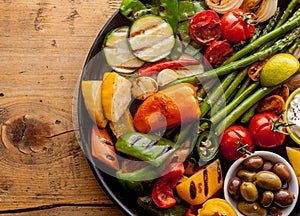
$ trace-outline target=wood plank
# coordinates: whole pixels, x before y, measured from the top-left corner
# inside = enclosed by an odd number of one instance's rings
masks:
[[[100,0],[96,1],[76,0],[63,1],[53,0],[17,0],[15,1],[0,1],[0,138],[0,212],[6,215],[62,215],[123,215],[120,211],[105,194],[98,184],[77,141],[72,120],[72,107],[74,90],[83,67],[86,57],[95,38],[104,24],[120,5],[121,0]]]
[[[43,216],[43,215],[47,216],[51,215],[60,216],[72,215],[73,216],[83,216],[81,215],[90,216],[101,215],[110,216],[123,215],[123,212],[113,207],[109,206],[63,206],[59,207],[53,207],[48,209],[36,210],[30,210],[26,212],[20,213],[16,213],[13,215],[24,216]],[[3,213],[0,215],[7,216],[12,215],[12,213]]]

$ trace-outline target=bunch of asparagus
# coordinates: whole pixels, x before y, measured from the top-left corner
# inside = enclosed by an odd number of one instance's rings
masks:
[[[292,0],[287,7],[283,14],[279,18],[278,13],[274,14],[273,18],[269,20],[263,31],[257,31],[250,43],[238,51],[232,56],[220,67],[198,74],[176,80],[167,85],[169,86],[187,82],[196,85],[202,85],[206,82],[214,83],[213,79],[217,77],[223,80],[218,87],[209,89],[210,93],[207,94],[200,104],[202,119],[209,119],[200,125],[200,132],[208,129],[212,125],[215,129],[215,134],[219,136],[228,127],[233,124],[246,112],[263,98],[280,86],[264,87],[260,86],[259,82],[252,82],[247,76],[247,67],[256,62],[262,60],[279,52],[290,52],[299,46],[300,26],[300,0]]]

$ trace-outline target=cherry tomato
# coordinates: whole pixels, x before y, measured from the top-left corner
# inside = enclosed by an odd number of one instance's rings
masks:
[[[254,23],[251,19],[251,15],[247,14],[245,10],[239,9],[233,9],[224,14],[221,19],[222,27],[222,38],[227,40],[233,43],[237,43],[241,41],[246,40],[252,37],[254,33],[255,30]]]
[[[196,43],[201,44],[208,45],[215,41],[221,37],[222,30],[221,21],[217,13],[211,10],[206,10],[199,12],[193,16],[190,22],[189,28],[189,32],[191,37]]]
[[[207,47],[205,51],[204,56],[208,62],[209,63],[215,68],[218,67],[232,55],[234,51],[233,48],[228,42],[224,41],[214,41]]]
[[[183,163],[178,162],[174,162],[169,165],[165,173],[165,174],[154,183],[152,190],[152,197],[155,204],[160,208],[169,208],[175,205],[176,201],[174,197],[173,190],[176,186],[176,184],[183,174],[184,172],[184,167]]]
[[[254,144],[262,148],[272,148],[280,145],[284,142],[286,135],[286,127],[285,129],[286,124],[284,123],[280,117],[275,114],[268,112],[263,112],[265,113],[261,113],[254,115],[249,124],[249,131],[252,137]]]
[[[248,130],[242,126],[237,125],[233,125],[226,129],[222,135],[220,139],[220,153],[228,160],[232,160],[230,161],[236,160],[241,157],[243,157],[248,153],[254,149],[254,145],[252,141],[252,139]]]

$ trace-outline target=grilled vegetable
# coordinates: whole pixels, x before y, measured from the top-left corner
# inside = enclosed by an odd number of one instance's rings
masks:
[[[170,208],[166,209],[162,209],[158,207],[155,205],[151,196],[146,196],[142,197],[138,197],[137,202],[146,212],[146,215],[161,216],[183,216],[187,210],[188,208],[187,204],[183,202],[179,199],[176,199],[176,205]]]
[[[198,214],[198,215],[203,216],[220,215],[237,216],[237,214],[233,207],[224,199],[218,198],[214,198],[207,200],[203,205],[201,209],[199,209]]]
[[[82,93],[84,100],[85,106],[92,120],[94,120],[99,127],[104,128],[105,128],[106,124],[107,124],[107,120],[104,115],[102,106],[101,95],[101,91],[102,81],[98,80],[89,80],[85,81],[85,80],[81,82]]]
[[[128,42],[134,55],[140,59],[147,62],[155,62],[160,60],[168,56],[171,52],[175,43],[175,37],[172,28],[169,23],[165,21],[165,20],[158,16],[152,15],[145,15],[136,20],[132,25],[130,29]]]
[[[171,60],[161,61],[157,63],[151,64],[143,67],[138,70],[140,76],[150,76],[155,74],[159,72],[164,69],[168,69],[179,68],[184,67],[190,65],[199,65],[199,62],[196,60],[185,59],[182,59],[178,60]]]
[[[115,29],[108,34],[105,39],[103,51],[107,62],[115,71],[125,73],[131,73],[144,64],[144,62],[135,57],[129,47],[127,39],[129,28],[128,26],[125,26]]]
[[[260,79],[260,75],[263,68],[263,67],[267,61],[268,58],[265,59],[261,61],[258,61],[254,63],[250,66],[249,67],[247,73],[248,73],[248,77],[253,81],[259,81]]]
[[[176,186],[176,190],[178,194],[181,198],[187,202],[192,205],[198,205],[203,203],[215,193],[222,188],[223,184],[223,180],[221,166],[219,159],[216,159],[215,161],[199,170],[193,175],[186,180]]]
[[[136,99],[141,100],[145,100],[145,99],[158,91],[158,85],[156,81],[153,78],[149,77],[139,77],[132,82],[132,88],[131,90],[132,94]]]
[[[91,143],[92,153],[93,157],[97,158],[99,161],[103,163],[116,170],[120,169],[119,168],[119,164],[117,158],[117,157],[113,143],[105,129],[98,129],[95,125],[92,129],[92,136],[91,134],[92,139]]]
[[[288,98],[290,94],[290,90],[289,87],[285,84],[283,84],[272,92],[271,91],[271,95],[278,95],[282,97],[285,102]]]
[[[105,73],[104,76],[102,86],[102,90],[101,97],[103,108],[104,114],[107,119],[113,122],[117,122],[127,109],[129,104],[131,100],[131,87],[132,85],[130,81],[120,75],[119,75],[115,72],[111,72],[109,73]]]
[[[242,5],[241,6],[244,10],[254,13],[256,18],[255,19],[256,22],[263,22],[271,18],[275,13],[277,9],[278,1],[276,0],[264,0],[262,1],[258,0],[252,1],[254,0],[244,0]]]
[[[176,200],[173,193],[173,189],[175,188],[176,184],[184,172],[184,167],[183,163],[179,162],[175,162],[177,163],[171,163],[162,175],[162,177],[157,180],[154,184],[152,190],[152,198],[154,202],[158,207],[163,208],[169,208],[175,205],[176,205]]]
[[[188,122],[199,119],[200,113],[198,102],[196,99],[196,91],[195,87],[190,84],[180,84],[160,91],[157,93],[147,98],[139,107],[134,117],[134,124],[136,129],[141,132],[147,133],[151,131],[155,131],[168,128],[175,127],[183,123]]]
[[[193,16],[190,22],[189,28],[189,32],[191,37],[196,43],[205,45],[209,45],[214,41],[218,40],[221,36],[222,29],[221,22],[217,13],[211,10],[205,10],[200,12],[199,12]]]
[[[122,135],[131,132],[135,132],[135,129],[133,123],[133,119],[129,111],[130,110],[126,110],[125,112],[120,118],[117,122],[110,122],[109,124],[110,128],[114,134],[117,138]]]
[[[259,113],[265,112],[269,112],[273,113],[277,115],[281,114],[284,110],[285,105],[285,101],[284,100],[281,96],[277,95],[272,95],[265,98],[259,102],[257,107],[256,110]]]
[[[166,20],[171,26],[175,35],[178,25],[178,8],[179,10],[178,4],[178,0],[152,0],[152,6],[157,9],[156,14],[157,14],[162,18]]]
[[[205,132],[201,132],[199,136],[197,141],[196,146],[201,164],[205,164],[214,158],[218,152],[219,149],[217,137],[208,131],[203,131]]]
[[[242,5],[243,1],[244,0],[220,0],[216,1],[212,0],[205,0],[206,3],[209,8],[217,12],[217,13],[224,14],[229,11],[233,9],[238,8]]]
[[[160,166],[163,161],[174,152],[174,143],[168,140],[155,135],[145,134],[134,132],[132,133],[128,133],[124,135],[120,136],[116,143],[116,148],[117,150],[126,154],[147,162],[155,166]]]
[[[123,0],[120,7],[120,12],[128,19],[132,21],[134,21],[138,16],[139,14],[143,15],[141,14],[147,13],[147,8],[141,1],[137,0]]]
[[[157,82],[160,87],[161,87],[179,78],[179,75],[177,74],[175,70],[171,69],[163,69],[157,76]]]

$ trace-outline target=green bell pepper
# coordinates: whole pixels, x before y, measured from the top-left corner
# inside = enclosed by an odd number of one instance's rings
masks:
[[[174,152],[175,148],[173,148],[175,144],[171,141],[162,137],[153,135],[136,132],[132,132],[123,135],[119,137],[116,143],[115,147],[118,151],[134,157],[147,162],[152,165],[158,167]]]
[[[168,164],[162,164],[161,166],[157,167],[155,167],[149,164],[149,165],[135,171],[131,172],[123,172],[123,170],[122,169],[116,172],[116,178],[124,180],[134,182],[142,181],[146,181],[155,179],[166,169],[167,165]]]

